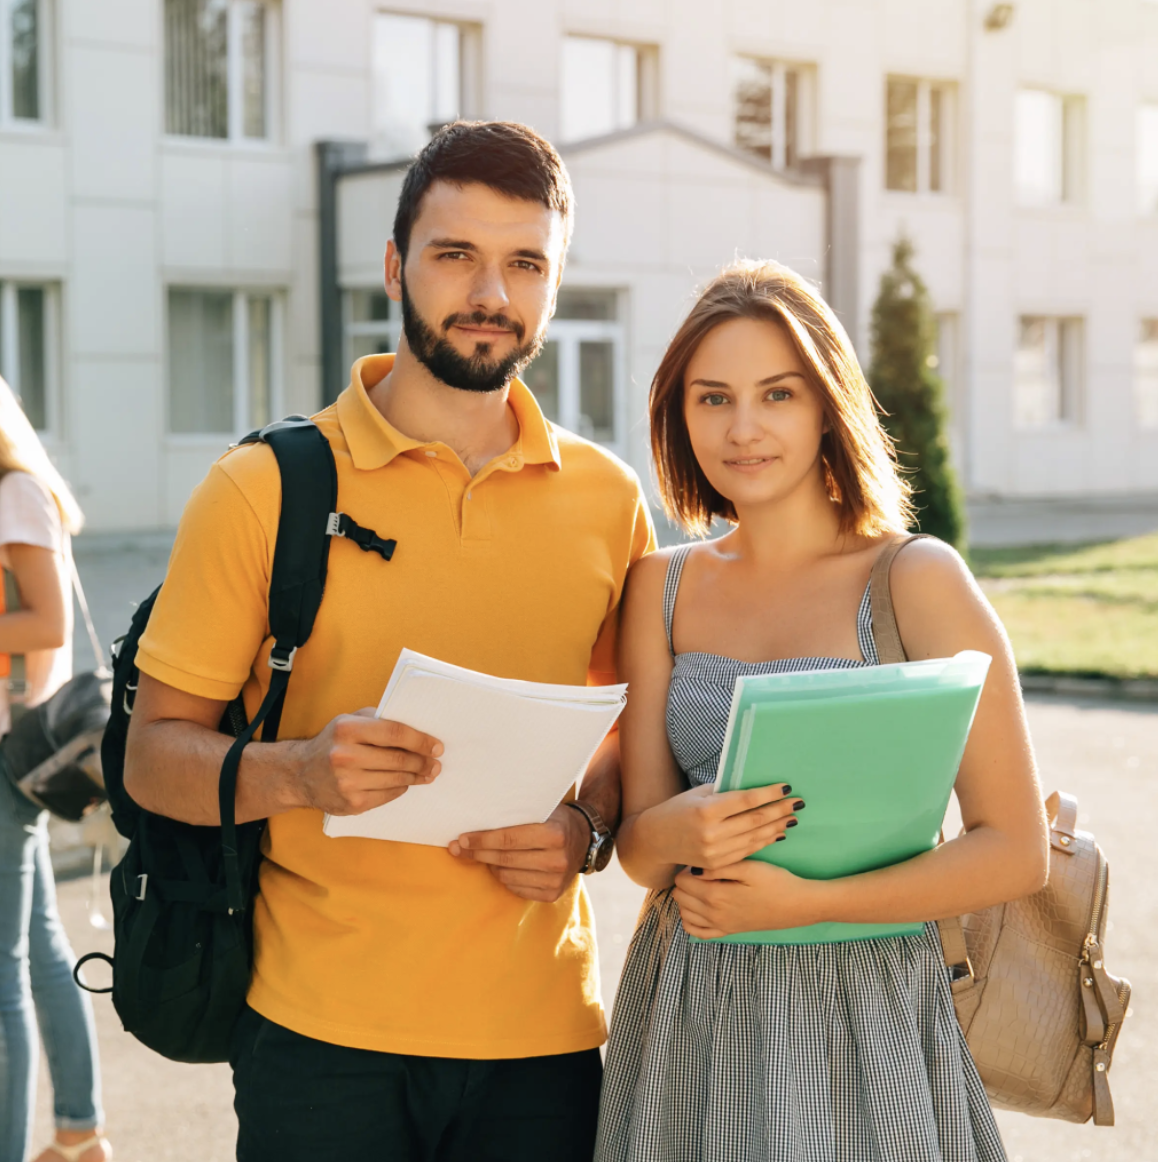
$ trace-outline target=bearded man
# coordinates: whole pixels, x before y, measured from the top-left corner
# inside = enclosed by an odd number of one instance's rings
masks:
[[[361,358],[339,400],[314,418],[335,453],[342,509],[398,544],[389,565],[340,539],[332,544],[326,593],[309,640],[298,652],[279,742],[249,744],[242,756],[236,798],[237,820],[269,819],[254,920],[255,970],[233,1052],[240,1162],[370,1158],[450,1160],[591,1159],[605,1034],[590,907],[577,875],[602,865],[619,812],[619,758],[613,733],[585,772],[579,802],[560,805],[546,823],[462,836],[447,848],[324,836],[323,814],[356,814],[387,803],[438,774],[440,743],[401,724],[375,719],[372,710],[403,647],[493,675],[552,683],[614,682],[614,634],[626,570],[655,544],[648,510],[636,476],[606,451],[548,423],[517,374],[540,351],[561,278],[573,217],[569,177],[555,149],[525,126],[458,122],[439,131],[407,172],[385,261],[385,291],[403,305],[404,335],[396,354]],[[268,446],[235,447],[215,464],[184,512],[168,575],[136,657],[142,675],[128,744],[125,786],[145,809],[192,823],[218,823],[217,778],[230,740],[216,731],[224,708],[240,689],[255,707],[269,686],[268,585],[280,505],[279,471]]]

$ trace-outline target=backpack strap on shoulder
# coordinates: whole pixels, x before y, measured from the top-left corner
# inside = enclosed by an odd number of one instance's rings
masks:
[[[889,574],[893,560],[905,546],[918,539],[926,539],[930,534],[899,534],[880,553],[873,567],[870,579],[870,599],[872,618],[872,632],[880,664],[900,663],[908,660],[898,631],[889,582]]]
[[[223,858],[230,912],[244,910],[248,895],[241,881],[236,830],[235,803],[238,769],[242,752],[261,725],[263,742],[276,739],[285,696],[297,649],[308,640],[323,596],[330,543],[329,520],[337,505],[337,477],[333,454],[327,439],[310,419],[294,415],[247,436],[241,443],[266,442],[276,455],[281,478],[281,507],[272,568],[269,601],[269,624],[274,643],[268,663],[272,671],[268,692],[250,724],[234,741],[226,755],[219,780],[219,802]]]

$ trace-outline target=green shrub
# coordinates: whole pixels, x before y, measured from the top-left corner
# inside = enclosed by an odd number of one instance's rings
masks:
[[[912,265],[914,247],[904,236],[893,245],[893,266],[882,275],[878,297],[873,308],[870,383],[883,412],[883,423],[896,444],[899,462],[913,489],[920,531],[933,534],[964,552],[966,523],[963,495],[950,462],[947,435],[947,412],[943,382],[934,371],[935,321],[927,289]]]

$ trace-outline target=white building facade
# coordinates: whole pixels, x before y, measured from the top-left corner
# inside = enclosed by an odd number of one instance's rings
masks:
[[[821,283],[868,363],[870,309],[894,239],[906,232],[939,313],[939,365],[950,389],[955,457],[978,514],[1070,512],[1077,532],[1113,531],[1114,522],[1158,510],[1158,4],[1150,0],[718,0],[5,0],[0,38],[0,371],[14,386],[98,531],[168,529],[209,463],[233,437],[283,412],[315,410],[340,390],[349,358],[393,344],[399,326],[379,284],[403,159],[440,123],[459,115],[524,120],[559,144],[576,183],[578,224],[550,344],[526,376],[553,417],[612,447],[647,476],[646,391],[662,350],[698,284],[735,255],[778,258]]]

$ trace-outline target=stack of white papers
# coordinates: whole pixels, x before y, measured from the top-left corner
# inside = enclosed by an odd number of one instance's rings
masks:
[[[352,836],[442,846],[465,833],[545,821],[571,786],[580,780],[596,750],[621,713],[626,700],[626,686],[578,687],[495,678],[403,649],[377,709],[377,717],[400,722],[438,738],[444,746],[441,772],[432,784],[413,786],[395,801],[356,816],[325,816],[324,833],[332,837]]]

